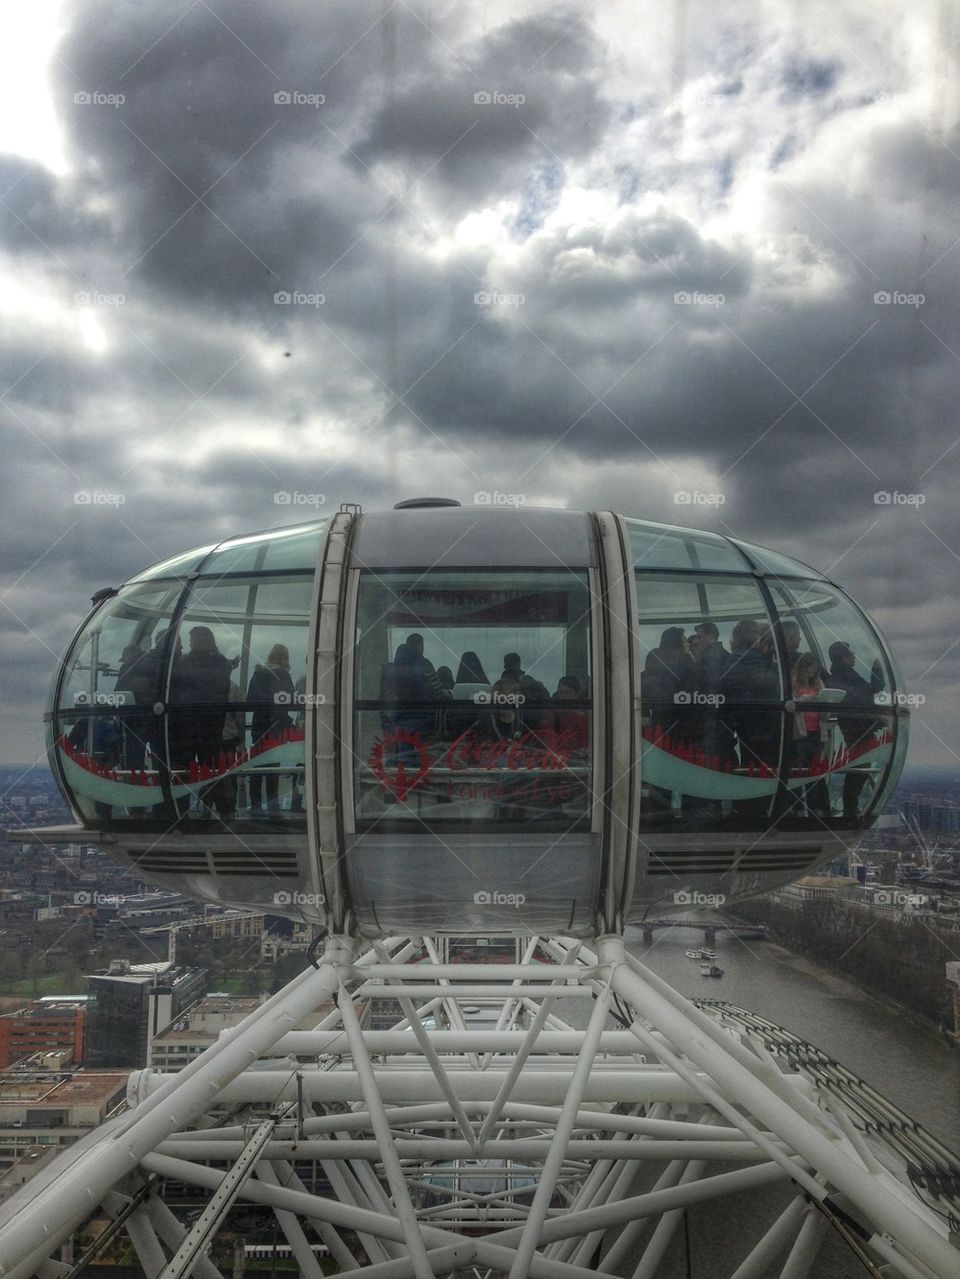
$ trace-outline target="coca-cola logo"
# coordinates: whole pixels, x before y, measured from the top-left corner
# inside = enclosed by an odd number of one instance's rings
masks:
[[[402,802],[409,792],[424,782],[430,770],[429,748],[420,735],[403,730],[394,730],[375,742],[369,760],[370,767],[384,788]]]
[[[386,734],[374,743],[368,763],[383,787],[401,801],[427,779],[433,767],[452,770],[558,771],[566,768],[572,751],[578,744],[574,733],[546,728],[523,732],[515,738],[485,739],[475,728],[467,731],[448,746],[435,764],[431,764],[429,746],[419,734],[399,729]]]
[[[488,770],[503,768],[513,771],[529,769],[545,769],[554,770],[566,768],[570,756],[572,743],[570,734],[557,731],[551,728],[524,731],[517,738],[486,739],[473,729],[464,734],[450,745],[443,756],[443,765],[451,769],[478,768]]]

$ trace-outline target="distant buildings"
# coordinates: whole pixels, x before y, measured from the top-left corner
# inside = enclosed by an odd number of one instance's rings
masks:
[[[179,1071],[214,1043],[222,1032],[237,1024],[251,1014],[262,1002],[261,998],[212,993],[203,998],[152,1038],[149,1051],[149,1066],[156,1070],[172,1072]]]
[[[319,932],[317,925],[283,921],[283,927],[272,927],[261,935],[260,952],[261,960],[272,963],[289,954],[306,952]]]
[[[67,999],[60,997],[43,997],[16,1011],[0,1015],[0,1071],[25,1058],[38,1053],[63,1053],[65,1065],[78,1065],[83,1061],[85,1023],[87,1003],[86,997]]]
[[[921,796],[904,801],[901,809],[908,820],[916,823],[921,829],[929,832],[950,833],[960,833],[960,804],[953,801]]]
[[[798,908],[810,900],[825,900],[838,902],[847,907],[870,910],[895,920],[906,921],[936,914],[938,924],[944,923],[937,910],[940,901],[926,893],[875,879],[865,883],[856,878],[840,875],[815,875],[804,877],[778,890],[777,897],[786,905]]]
[[[126,1073],[108,1073],[64,1075],[29,1072],[6,1072],[0,1075],[0,1197],[4,1197],[35,1173],[43,1164],[101,1123],[125,1101]]]
[[[812,875],[803,877],[779,890],[779,897],[787,904],[793,905],[809,900],[823,899],[836,900],[841,897],[841,890],[854,888],[862,893],[863,889],[856,878],[836,875]]]
[[[207,979],[205,970],[174,965],[171,961],[134,965],[122,959],[112,962],[109,971],[90,976],[88,980],[89,997],[86,1025],[84,1064],[89,1071],[116,1068],[134,1069],[147,1065],[151,1040],[176,1017],[204,994]]]

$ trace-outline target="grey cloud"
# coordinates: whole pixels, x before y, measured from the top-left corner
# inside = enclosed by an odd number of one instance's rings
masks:
[[[457,209],[479,198],[493,201],[501,193],[514,190],[546,154],[556,163],[587,154],[599,144],[612,114],[601,93],[604,51],[579,14],[562,11],[513,21],[473,46],[460,49],[457,57],[442,59],[438,54],[394,94],[389,92],[356,150],[363,159],[402,158],[430,168],[428,182],[442,184],[444,202]]]

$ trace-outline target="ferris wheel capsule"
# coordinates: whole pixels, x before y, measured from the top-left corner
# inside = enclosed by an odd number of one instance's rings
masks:
[[[805,564],[731,537],[600,512],[473,505],[430,497],[371,514],[349,506],[329,518],[228,539],[164,561],[98,597],[58,672],[47,718],[53,771],[83,831],[143,877],[201,900],[264,910],[374,937],[398,933],[549,933],[586,937],[662,911],[729,904],[808,874],[843,851],[886,804],[906,756],[908,713],[899,672],[875,626],[839,587]]]

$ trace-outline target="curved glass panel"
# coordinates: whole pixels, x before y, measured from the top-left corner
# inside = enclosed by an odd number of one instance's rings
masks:
[[[630,518],[625,521],[629,536],[629,553],[637,569],[706,569],[721,571],[743,572],[748,566],[743,557],[727,539],[709,532],[683,528]]]
[[[219,544],[203,572],[218,575],[239,572],[293,570],[315,570],[328,519],[304,525],[296,525],[232,539]]]
[[[847,703],[870,706],[892,705],[895,691],[887,653],[862,613],[846,596],[825,582],[797,581],[788,584],[771,582],[771,590],[780,613],[783,632],[792,666],[805,654],[812,655],[804,665],[810,668],[804,677],[806,686],[819,678],[827,690],[842,690]],[[827,697],[837,700],[831,691]],[[814,658],[819,669],[814,670]]]
[[[129,584],[134,584],[157,578],[170,577],[182,577],[196,568],[214,549],[215,543],[211,545],[174,556],[140,573],[130,580]]]
[[[795,577],[820,577],[817,571],[799,561],[763,547],[738,539],[732,539],[764,573],[776,576]]]
[[[98,705],[113,707],[124,704],[128,672],[134,662],[140,664],[157,637],[169,624],[182,589],[178,582],[124,587],[117,596],[107,600],[92,615],[77,639],[66,661],[59,702],[59,709],[92,708]],[[152,704],[160,690],[159,672],[150,690]]]
[[[168,707],[165,763],[169,766],[172,792],[178,812],[191,818],[303,820],[303,722],[309,618],[313,587],[313,575],[219,577],[204,574],[193,582],[166,673],[165,697]]]
[[[763,596],[754,578],[636,573],[639,622],[637,637],[640,652],[643,743],[641,762],[641,829],[714,826],[728,819],[747,829],[769,817],[778,786],[785,682]]]
[[[181,582],[132,584],[101,605],[81,631],[66,662],[53,730],[61,767],[81,814],[90,818],[142,816],[162,803],[161,781],[153,754],[160,744],[163,720],[154,712],[162,693],[161,645],[181,594]]]
[[[791,687],[797,710],[794,720],[794,755],[790,788],[799,793],[792,781],[806,772],[829,774],[818,786],[799,788],[807,797],[806,808],[831,820],[855,825],[875,813],[885,800],[878,789],[895,740],[906,742],[906,721],[891,714],[901,695],[896,685],[889,654],[861,611],[840,591],[824,582],[771,583],[791,661]]]
[[[841,703],[829,710],[813,710],[809,701],[802,701],[792,717],[794,744],[792,763],[787,784],[789,795],[780,823],[787,828],[796,829],[798,822],[811,828],[860,825],[884,799],[879,790],[894,748],[895,725],[890,717],[859,714],[845,710]]]
[[[902,714],[895,716],[892,726],[895,734],[891,767],[885,779],[881,779],[875,792],[871,797],[870,815],[874,815],[882,812],[890,801],[903,769],[906,759],[909,743],[909,716]],[[886,720],[886,726],[891,727],[890,723]]]
[[[182,581],[147,581],[126,587],[92,614],[67,659],[52,734],[60,764],[80,815],[91,820],[158,823],[163,830],[176,818],[303,823],[303,728],[308,624],[313,590],[313,572],[271,575],[201,576],[186,584],[186,606],[175,629],[170,628],[181,609]]]
[[[641,830],[749,830],[770,825],[811,831],[864,824],[885,799],[879,792],[899,732],[893,711],[899,699],[886,652],[861,612],[835,588],[820,580],[770,583],[778,624],[773,625],[757,578],[637,572],[643,744],[641,763]],[[781,663],[779,639],[785,651],[786,670]]]

